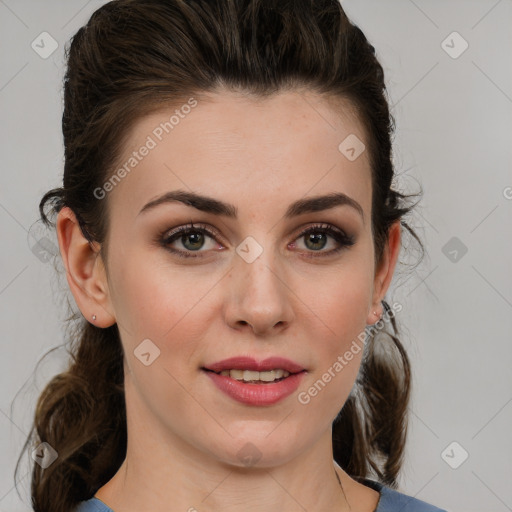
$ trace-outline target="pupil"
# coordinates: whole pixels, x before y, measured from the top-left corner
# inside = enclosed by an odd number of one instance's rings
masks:
[[[194,240],[195,238],[195,243],[200,242],[202,241],[202,237],[203,235],[199,233],[191,233],[193,234],[188,234],[183,236],[183,239],[186,240],[190,239]],[[184,242],[183,243],[186,248],[188,244]],[[192,246],[191,249],[198,248],[199,247],[196,247]],[[194,244],[194,241],[191,243]]]
[[[323,234],[320,233],[316,234],[310,234],[307,240],[308,243],[309,241],[313,240],[313,243],[318,243],[318,240],[326,236]],[[324,243],[320,245],[322,246],[320,247],[312,247],[315,248],[323,248],[325,245],[325,238],[323,239]],[[308,245],[307,243],[305,244]]]

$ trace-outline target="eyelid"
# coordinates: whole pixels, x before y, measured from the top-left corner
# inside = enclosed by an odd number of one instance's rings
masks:
[[[324,231],[330,233],[334,233],[347,239],[348,240],[352,240],[354,237],[348,234],[342,229],[338,228],[332,224],[326,223],[317,223],[308,226],[300,231],[298,235],[295,236],[295,239],[300,237],[312,231],[318,230],[319,231]]]
[[[225,239],[216,228],[207,224],[199,223],[193,223],[192,221],[188,224],[182,225],[175,228],[167,229],[163,231],[160,237],[164,240],[168,240],[178,233],[192,231],[196,230],[200,231],[205,231],[209,236],[216,237],[223,239]]]

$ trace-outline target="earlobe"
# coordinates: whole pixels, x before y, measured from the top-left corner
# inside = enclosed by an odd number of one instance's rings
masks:
[[[63,207],[58,214],[56,227],[60,251],[70,289],[81,312],[88,321],[99,327],[105,328],[115,324],[115,318],[110,300],[108,285],[104,265],[97,244],[92,244],[84,237],[74,213],[69,207]]]
[[[374,289],[372,301],[370,308],[371,313],[368,314],[367,324],[373,324],[377,322],[382,315],[382,307],[381,303],[388,289],[393,277],[401,246],[401,225],[399,219],[390,227],[388,239],[383,251],[381,261],[376,271],[374,281]]]

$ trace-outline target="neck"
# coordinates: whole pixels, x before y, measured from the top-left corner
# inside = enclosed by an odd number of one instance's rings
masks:
[[[332,459],[331,432],[327,431],[311,450],[304,452],[283,464],[265,467],[246,467],[233,465],[217,459],[193,446],[184,444],[182,440],[167,432],[166,441],[144,420],[144,428],[131,437],[137,430],[136,425],[128,423],[128,438],[127,455],[118,471],[108,483],[99,489],[95,496],[115,511],[132,512],[143,510],[155,512],[235,512],[239,512],[242,505],[244,512],[295,511],[322,511],[326,510],[343,512],[356,509],[349,506],[354,482]]]
[[[311,457],[303,456],[280,466],[267,468],[249,468],[232,466],[216,461],[206,464],[201,458],[191,459],[165,449],[150,453],[131,449],[115,477],[96,493],[97,497],[115,511],[132,512],[143,510],[158,512],[186,511],[191,512],[239,512],[242,505],[244,512],[295,511],[301,510],[313,511],[334,510],[342,512],[355,509],[349,506],[350,494],[346,492],[349,478],[326,454],[325,464],[311,463]]]

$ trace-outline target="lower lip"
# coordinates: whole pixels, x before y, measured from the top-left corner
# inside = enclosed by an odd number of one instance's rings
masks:
[[[251,405],[260,406],[271,405],[276,403],[293,393],[298,387],[305,371],[295,374],[291,374],[283,380],[277,382],[264,384],[246,383],[237,380],[230,377],[221,375],[211,371],[203,370],[212,380],[219,389],[232,398],[242,403]]]

